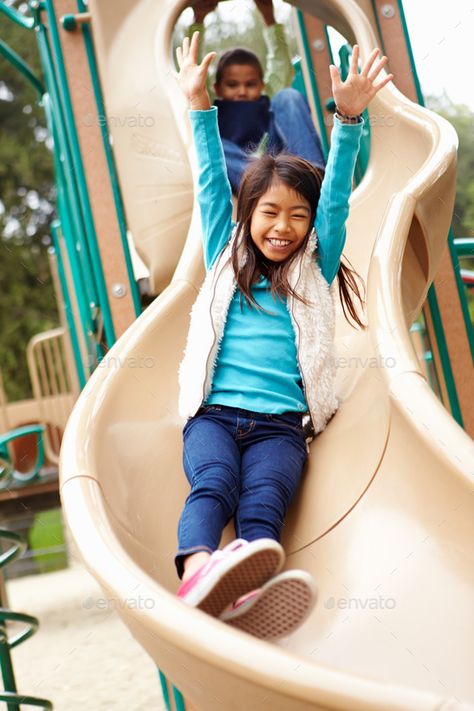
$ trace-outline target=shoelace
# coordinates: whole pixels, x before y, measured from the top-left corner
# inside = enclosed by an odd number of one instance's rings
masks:
[[[212,553],[210,558],[207,564],[200,571],[202,575],[207,574],[212,567],[213,567],[215,563],[227,557],[232,553],[247,543],[247,541],[243,539],[236,539],[226,546],[221,550],[217,550]]]

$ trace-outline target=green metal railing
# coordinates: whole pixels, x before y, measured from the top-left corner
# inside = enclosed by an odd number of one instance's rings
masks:
[[[65,315],[72,347],[74,360],[78,377],[80,389],[82,390],[86,383],[84,365],[82,361],[78,335],[71,302],[71,297],[67,282],[62,254],[60,224],[57,220],[52,223],[51,235],[52,233],[53,248],[58,271],[58,275],[64,302]]]
[[[102,316],[106,341],[109,348],[116,340],[97,241],[79,142],[76,124],[75,122],[58,28],[55,9],[52,0],[44,0],[47,21],[47,25],[40,24],[38,28],[43,40],[43,56],[50,72],[54,74],[54,79],[48,86],[49,91],[53,82],[56,95],[55,104],[61,113],[60,117],[65,128],[65,151],[71,171],[67,178],[72,184],[77,200],[80,229],[77,235],[80,239],[82,248],[88,257],[92,290],[91,299],[92,318],[96,319],[96,312],[100,309]]]
[[[27,695],[18,692],[11,657],[11,650],[30,637],[36,632],[39,624],[35,617],[22,613],[14,612],[4,607],[4,601],[2,597],[2,587],[0,583],[0,665],[4,691],[0,693],[0,701],[6,703],[7,711],[20,711],[24,705],[38,707],[48,711],[53,709],[52,703],[48,700]],[[26,545],[16,533],[0,528],[0,541],[8,541],[11,545],[5,552],[0,542],[0,576],[4,567],[17,558],[25,551]],[[23,629],[10,639],[8,635],[7,623],[20,623],[24,625]]]
[[[44,462],[44,445],[42,436],[45,430],[45,425],[34,424],[19,427],[4,434],[0,435],[0,488],[3,481],[7,478],[23,484],[30,482],[38,477]],[[16,439],[27,436],[32,434],[36,435],[37,449],[36,461],[31,471],[24,473],[15,470],[9,454],[9,445]]]
[[[42,83],[29,66],[23,59],[0,38],[0,52],[28,81],[36,90],[41,97],[44,93],[45,89]]]

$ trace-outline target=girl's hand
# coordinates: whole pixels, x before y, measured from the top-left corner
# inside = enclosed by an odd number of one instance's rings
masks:
[[[191,41],[185,36],[182,47],[178,47],[176,51],[177,60],[180,70],[177,77],[180,86],[190,105],[190,108],[194,110],[208,110],[210,106],[209,96],[206,87],[206,82],[209,66],[211,62],[216,56],[216,52],[210,52],[205,56],[200,65],[198,63],[199,33],[197,30],[193,35]]]
[[[359,75],[358,70],[359,46],[355,44],[353,50],[349,74],[344,82],[341,81],[338,69],[334,65],[330,65],[330,73],[332,81],[332,87],[333,97],[338,108],[341,112],[350,116],[356,116],[362,113],[376,93],[394,77],[392,73],[374,85],[374,81],[389,59],[385,55],[374,65],[376,59],[379,53],[379,49],[375,47]]]

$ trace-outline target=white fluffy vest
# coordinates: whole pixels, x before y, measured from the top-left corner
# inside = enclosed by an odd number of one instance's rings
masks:
[[[322,274],[314,254],[317,242],[314,229],[308,240],[306,249],[292,264],[289,271],[288,280],[292,288],[311,305],[306,305],[290,295],[287,300],[287,307],[290,313],[297,346],[298,362],[310,415],[315,433],[320,432],[337,409],[338,405],[334,392],[335,361],[334,346],[335,314],[335,297],[334,288],[330,288]],[[224,333],[228,310],[236,288],[231,259],[232,244],[236,238],[235,229],[230,241],[207,274],[191,312],[191,318],[185,354],[179,369],[180,394],[179,399],[179,414],[186,419],[194,415],[210,393],[219,346]],[[244,264],[243,243],[242,238],[238,247],[239,264]]]

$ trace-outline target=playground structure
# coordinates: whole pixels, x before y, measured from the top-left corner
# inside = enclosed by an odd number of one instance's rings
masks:
[[[305,89],[327,150],[330,128],[328,64],[332,61],[326,25],[337,28],[351,44],[357,39],[364,54],[376,43],[388,54],[398,90],[386,88],[370,105],[367,159],[350,209],[347,254],[368,285],[368,334],[353,333],[338,315],[338,354],[354,359],[339,372],[338,393],[343,403],[337,417],[311,447],[311,458],[301,494],[291,511],[284,541],[291,565],[312,570],[319,584],[321,603],[305,627],[281,646],[260,643],[182,605],[172,596],[177,586],[172,564],[177,515],[186,492],[180,465],[180,421],[177,415],[177,367],[184,345],[189,312],[203,275],[198,214],[194,208],[192,182],[193,157],[185,106],[171,75],[171,33],[182,5],[171,0],[73,3],[49,0],[31,4],[27,25],[36,27],[46,84],[40,92],[55,143],[59,219],[53,231],[57,280],[65,320],[61,332],[40,336],[41,354],[31,372],[46,374],[34,391],[44,404],[35,421],[51,421],[44,408],[60,402],[67,414],[82,389],[68,424],[61,455],[62,500],[71,530],[87,565],[111,598],[125,602],[140,596],[154,603],[148,610],[123,603],[119,614],[159,667],[168,708],[205,709],[462,709],[461,700],[473,702],[473,687],[465,669],[472,628],[472,506],[467,496],[472,480],[473,447],[457,422],[472,432],[473,398],[465,384],[471,373],[470,342],[455,267],[445,248],[454,196],[456,138],[449,124],[409,100],[421,102],[400,4],[306,0],[295,9]],[[396,601],[396,609],[360,609],[347,622],[338,600],[373,598],[376,594]],[[141,316],[138,270],[133,244],[149,272],[149,293],[160,295]],[[67,362],[72,385],[56,371],[58,361]],[[137,107],[146,121],[137,126]],[[76,70],[88,65],[90,76]],[[423,355],[431,351],[432,367]]]

